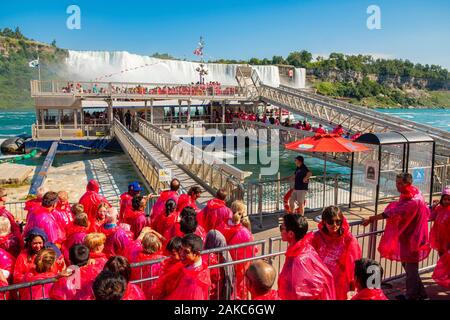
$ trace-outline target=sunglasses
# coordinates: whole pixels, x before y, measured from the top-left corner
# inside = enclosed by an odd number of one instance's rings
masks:
[[[342,220],[326,220],[326,222],[325,220],[326,224],[330,225],[334,225],[336,224],[338,226],[342,225]]]

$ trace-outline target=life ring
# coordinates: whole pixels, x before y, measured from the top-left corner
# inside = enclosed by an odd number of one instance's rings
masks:
[[[286,212],[291,213],[291,210],[289,204],[289,200],[294,190],[293,188],[292,188],[288,190],[288,191],[284,196],[283,200],[284,208]]]
[[[287,213],[292,213],[292,211],[289,205],[289,200],[294,190],[293,188],[292,188],[288,190],[288,191],[284,196],[283,200],[284,208]],[[300,213],[300,209],[298,207],[295,211],[295,213]],[[305,207],[306,205],[306,200],[305,198],[304,205]]]

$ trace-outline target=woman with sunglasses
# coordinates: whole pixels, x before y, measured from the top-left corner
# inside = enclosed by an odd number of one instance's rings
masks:
[[[353,290],[354,284],[354,266],[355,261],[361,258],[362,254],[361,249],[356,238],[350,232],[348,223],[346,219],[339,208],[335,206],[328,206],[322,213],[322,220],[319,224],[318,229],[312,236],[311,243],[318,253],[324,263],[332,273],[334,280],[336,295],[336,299],[341,300],[347,300],[347,292]]]

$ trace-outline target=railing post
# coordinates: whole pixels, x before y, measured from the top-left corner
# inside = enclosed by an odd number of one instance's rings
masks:
[[[339,174],[336,174],[335,178],[334,189],[334,205],[337,206],[339,205],[338,201],[339,189]]]
[[[263,219],[262,214],[263,208],[262,204],[263,192],[263,188],[261,184],[259,182],[258,184],[258,208],[260,220],[260,228],[264,227],[263,226]]]
[[[280,211],[280,189],[281,185],[280,180],[280,172],[277,173],[277,178],[276,195],[276,210],[279,211]]]

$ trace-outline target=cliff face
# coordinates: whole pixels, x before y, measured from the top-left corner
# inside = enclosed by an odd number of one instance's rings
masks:
[[[370,79],[390,88],[397,88],[403,90],[414,89],[425,90],[423,89],[435,90],[436,88],[448,90],[450,89],[450,82],[444,83],[438,80],[402,76],[384,75],[367,74],[350,70],[346,71],[337,70],[329,70],[307,69],[307,80],[311,82],[321,81],[338,82],[361,82],[366,75]]]

